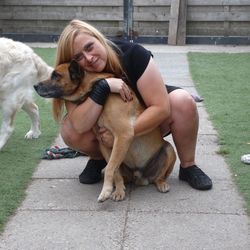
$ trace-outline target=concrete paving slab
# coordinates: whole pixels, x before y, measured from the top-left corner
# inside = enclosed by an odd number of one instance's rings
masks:
[[[81,250],[90,250],[105,249],[120,250],[123,239],[124,222],[126,219],[126,214],[122,211],[103,212],[83,211],[53,211],[49,210],[35,211],[26,210],[28,211],[19,211],[13,220],[11,220],[7,227],[3,238],[0,238],[0,250],[60,250],[64,249]]]
[[[187,66],[188,61],[185,53],[178,53],[180,54],[172,53],[154,53],[154,57],[159,67],[161,73],[164,80],[165,84],[178,86],[181,87],[185,88],[186,87],[193,86],[193,83],[189,73],[189,70]],[[175,61],[182,62],[175,65]]]
[[[132,212],[128,214],[127,228],[125,234],[124,250],[136,249],[137,250],[151,249],[164,250],[168,249],[175,250],[191,250],[195,249],[200,250],[210,250],[214,249],[221,250],[236,250],[234,249],[244,250],[249,249],[248,239],[246,234],[247,228],[245,224],[245,216],[232,215],[228,214],[224,215],[208,214],[184,214],[174,213],[170,216],[166,216],[166,213],[158,212],[154,213],[150,212]]]
[[[48,209],[53,210],[59,210],[100,211],[122,211],[126,210],[127,204],[127,199],[123,202],[113,202],[113,201],[102,203],[98,203],[97,199],[101,191],[102,186],[102,182],[94,185],[84,185],[79,183],[78,179],[39,179],[33,181],[27,191],[27,196],[20,210],[44,210]]]
[[[198,105],[199,121],[199,136],[200,134],[213,135],[217,135],[217,133],[213,126],[208,114],[204,108],[205,107],[199,106]]]
[[[96,184],[91,186],[79,184],[78,180],[72,179],[48,180],[37,180],[33,182],[27,191],[27,196],[20,210],[49,210],[94,211],[125,211],[130,201],[130,209],[141,211],[160,211],[186,213],[225,213],[244,214],[243,201],[239,196],[236,186],[231,180],[219,179],[214,179],[214,189],[208,192],[201,192],[194,190],[188,186],[186,182],[179,181],[177,177],[170,177],[168,181],[171,187],[171,191],[164,194],[157,191],[154,185],[144,187],[134,186],[131,189],[128,184],[126,192],[126,199],[122,202],[114,202],[110,200],[103,203],[98,203],[97,199],[102,187],[102,183]]]
[[[88,158],[89,157],[85,157],[81,156],[73,159],[69,159],[49,160],[45,160],[41,161],[32,177],[35,179],[44,178],[77,178],[84,168],[87,162]]]
[[[215,180],[213,190],[205,192],[201,192],[190,188],[186,182],[182,182],[175,178],[169,178],[168,182],[171,188],[169,192],[164,194],[158,192],[154,186],[152,185],[144,187],[137,187],[131,191],[130,198],[130,211],[135,211],[156,213],[160,212],[162,213],[195,214],[229,214],[246,215],[245,211],[243,207],[244,202],[239,196],[237,189],[231,181],[221,180]]]

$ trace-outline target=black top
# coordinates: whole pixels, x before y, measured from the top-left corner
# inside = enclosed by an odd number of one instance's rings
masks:
[[[129,81],[127,84],[132,88],[140,102],[143,104],[145,104],[138,90],[137,86],[137,82],[140,77],[141,77],[149,63],[151,57],[153,57],[152,53],[139,44],[127,42],[125,41],[113,41],[118,47],[119,49],[120,50],[116,52],[119,54],[120,60],[122,64],[123,69],[127,75]],[[169,85],[165,85],[168,92],[169,93],[177,89],[180,89],[180,87],[173,86]],[[113,49],[117,50],[117,47]]]
[[[129,81],[128,84],[133,90],[134,91],[141,102],[144,103],[142,98],[137,88],[137,82],[138,80],[144,72],[150,60],[151,55],[152,56],[151,52],[146,49],[140,45],[138,44],[128,42],[120,41],[115,41],[113,42],[117,45],[120,50],[119,54],[123,69],[125,72],[127,76]]]

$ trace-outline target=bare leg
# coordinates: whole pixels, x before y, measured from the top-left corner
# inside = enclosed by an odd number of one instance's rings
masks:
[[[92,130],[89,131],[81,134],[79,134],[75,131],[67,117],[63,120],[61,127],[61,135],[64,141],[68,146],[77,151],[84,153],[88,155],[92,158],[95,159],[103,159],[102,155],[100,151],[98,141],[96,138],[96,136]]]
[[[92,130],[85,133],[79,134],[75,131],[67,117],[62,122],[61,130],[61,134],[64,141],[69,147],[78,151],[86,154],[90,156],[90,159],[80,175],[79,174],[79,179],[80,183],[85,184],[92,184],[96,183],[100,181],[102,177],[102,170],[106,165],[106,161],[104,160],[99,148],[99,145],[95,135]]]
[[[171,131],[174,140],[181,165],[179,173],[179,179],[188,182],[190,186],[196,189],[201,190],[208,190],[212,188],[212,181],[200,168],[196,166],[195,159],[197,137],[198,131],[199,119],[196,105],[193,99],[186,91],[178,89],[174,91],[169,94],[170,98],[171,108],[171,118],[166,121],[161,127],[163,133],[166,133],[167,131]]]
[[[185,91],[180,89],[174,91],[169,94],[170,98],[171,108],[171,118],[164,122],[161,127],[163,134],[171,131],[173,138],[182,167],[187,167],[195,164],[195,156],[197,136],[199,123],[199,119],[196,104],[190,94]]]

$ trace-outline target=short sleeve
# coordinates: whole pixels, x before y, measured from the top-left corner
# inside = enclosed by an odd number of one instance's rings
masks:
[[[138,78],[139,79],[146,69],[150,60],[151,55],[152,56],[150,51],[146,50],[145,48],[138,44],[136,44],[131,48],[130,55],[130,67],[133,72],[134,78],[134,79],[137,83]]]
[[[129,81],[128,83],[130,87],[134,90],[138,98],[141,102],[142,103],[144,103],[142,98],[137,88],[137,82],[138,80],[142,75],[146,69],[152,55],[150,51],[146,49],[142,46],[138,44],[126,42],[116,42],[116,44],[119,48],[121,52],[120,55],[120,59],[124,70]]]

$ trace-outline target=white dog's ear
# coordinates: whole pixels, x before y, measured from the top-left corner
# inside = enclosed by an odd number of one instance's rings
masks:
[[[80,65],[74,60],[72,60],[69,66],[69,71],[70,77],[73,82],[75,82],[79,83],[82,79],[84,76],[84,71],[82,70],[81,69]]]

